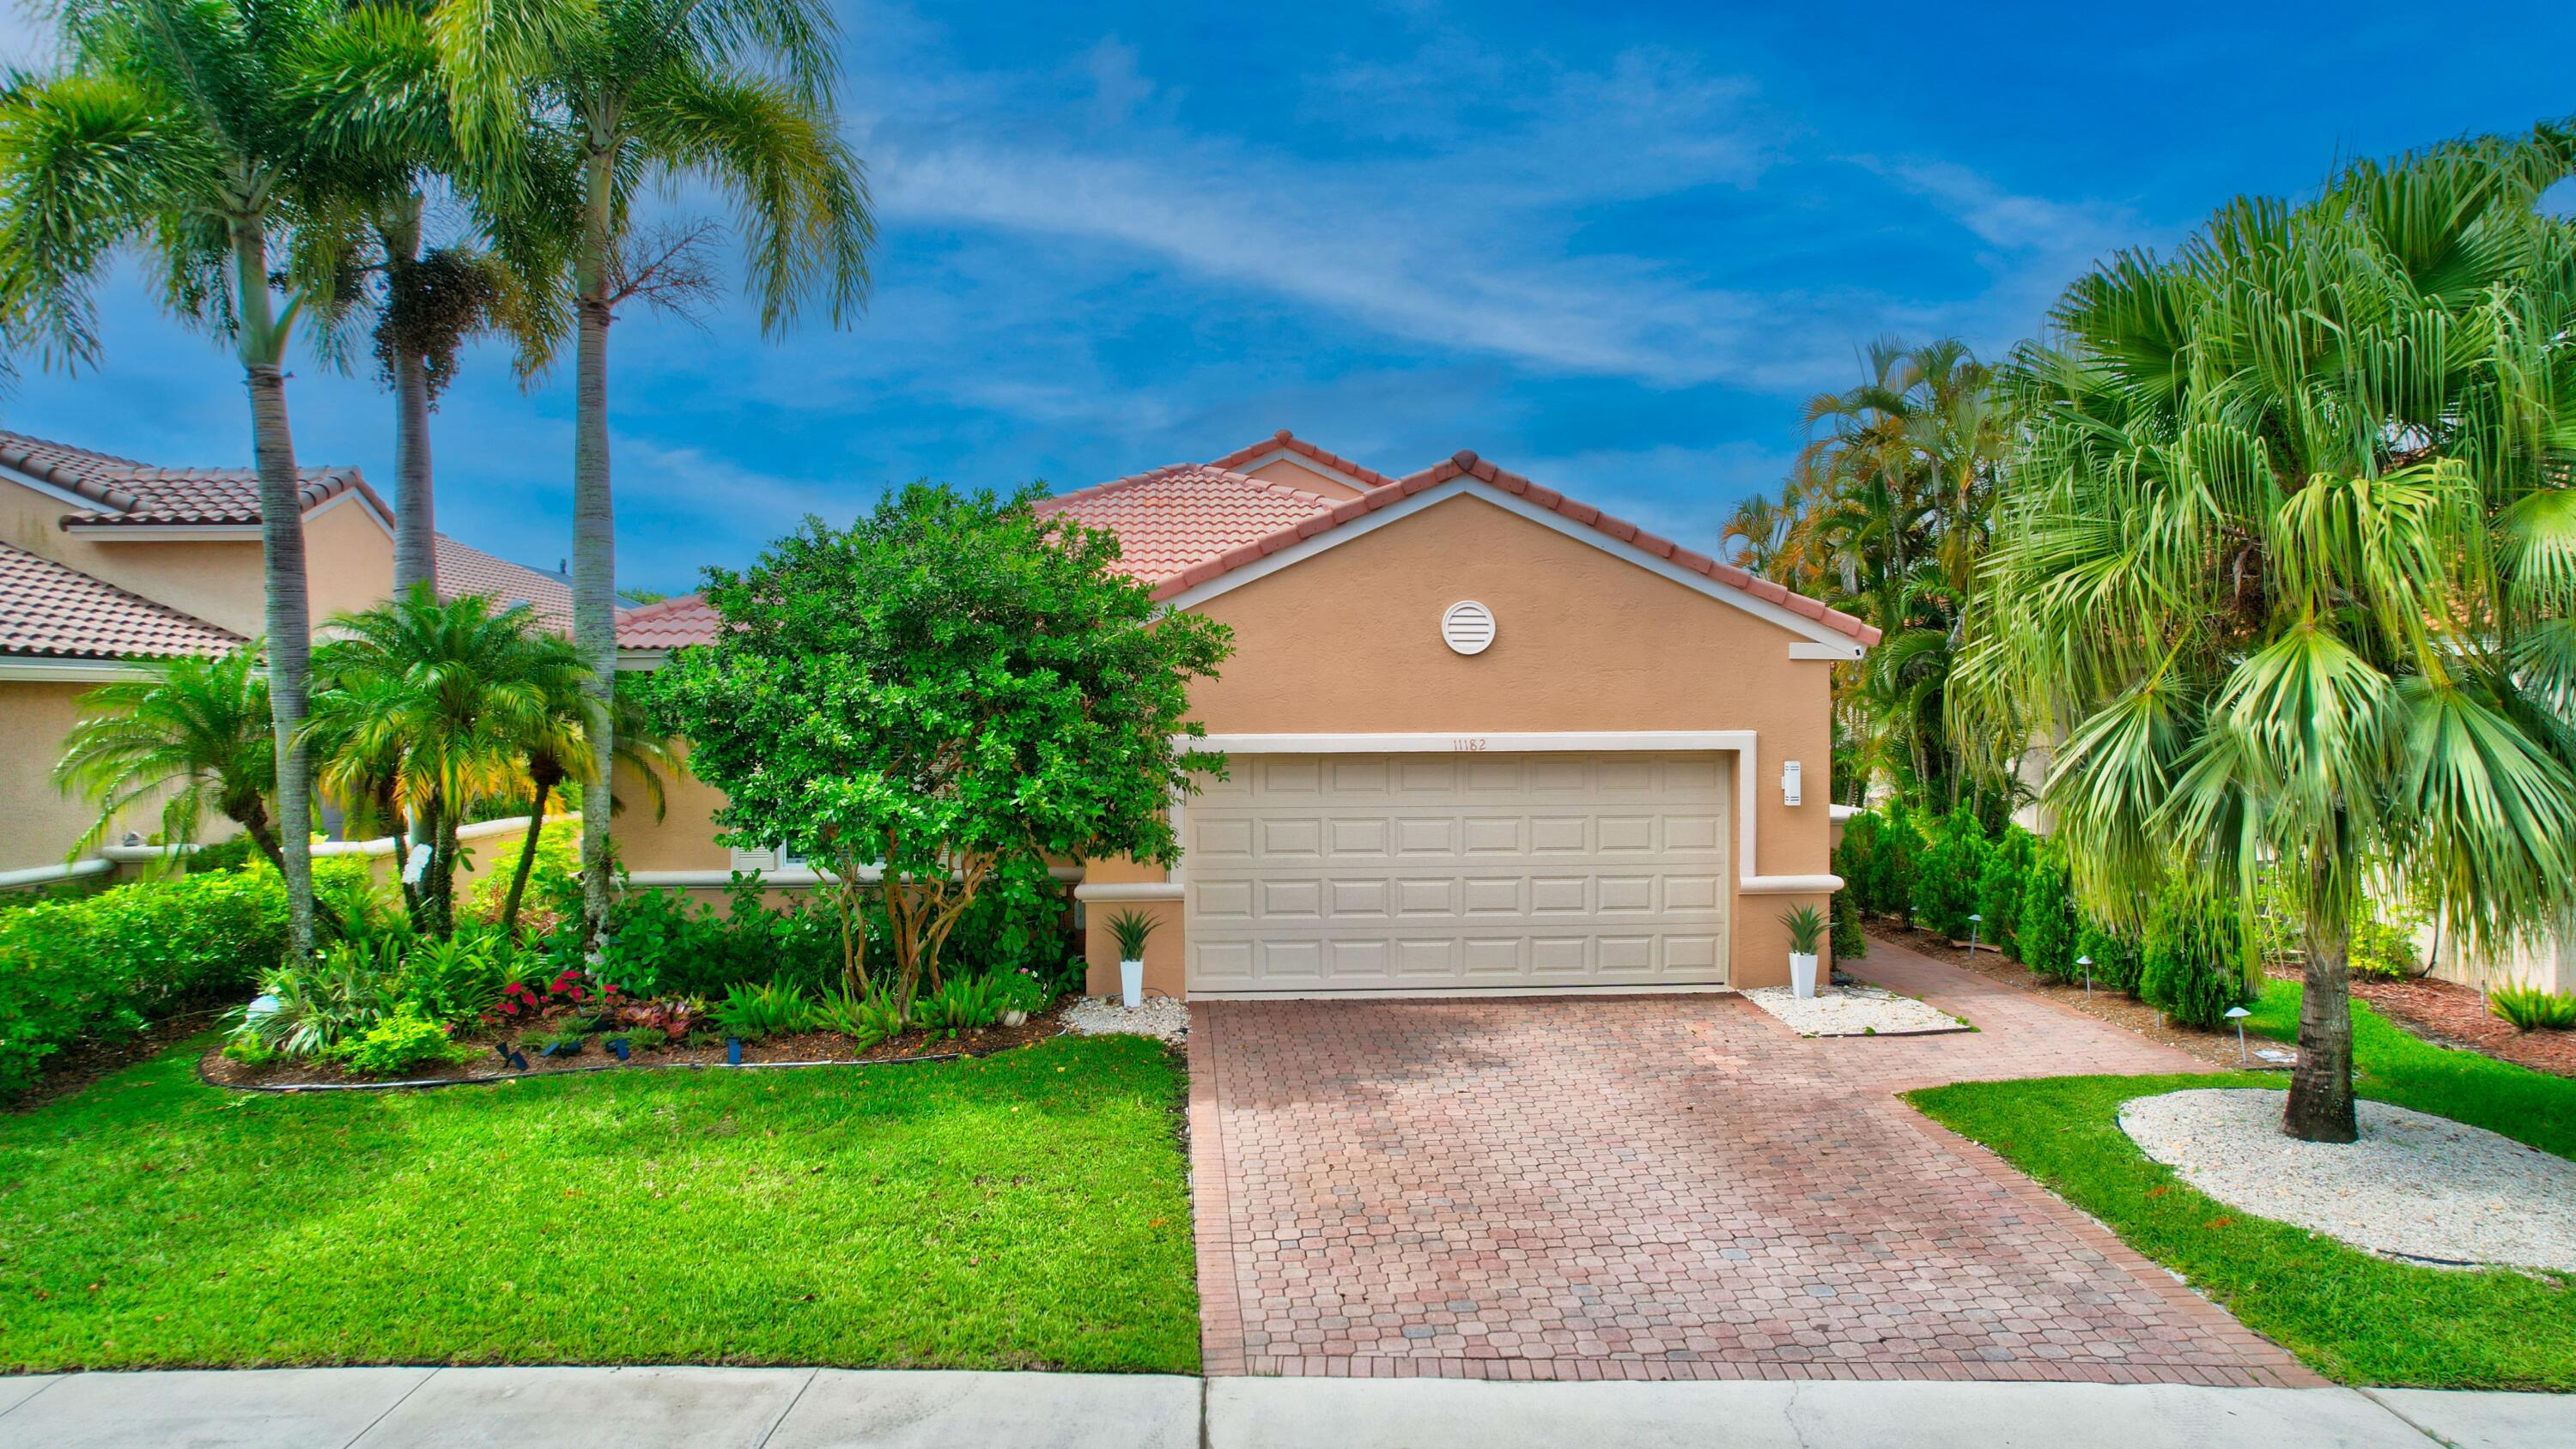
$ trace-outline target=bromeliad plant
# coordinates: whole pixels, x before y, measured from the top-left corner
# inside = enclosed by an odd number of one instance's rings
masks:
[[[2445,921],[2471,946],[2486,948],[2559,917],[2576,888],[2576,406],[2576,225],[2539,207],[2539,195],[2576,169],[2576,143],[2546,127],[2525,138],[2475,140],[2347,168],[2304,205],[2245,198],[2219,211],[2173,260],[2125,254],[2073,286],[2054,312],[2055,339],[2020,350],[2006,375],[2024,418],[1951,695],[1953,732],[2000,775],[2033,739],[2061,740],[2045,790],[2084,902],[2133,931],[2165,873],[2177,867],[2248,903],[2264,860],[2282,862],[2304,958],[2305,991],[2285,1128],[2312,1142],[2356,1139],[2347,964],[2355,903],[2380,862],[2438,897]]]

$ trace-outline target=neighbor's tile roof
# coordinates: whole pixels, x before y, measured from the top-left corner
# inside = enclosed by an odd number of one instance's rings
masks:
[[[224,654],[244,643],[240,636],[51,560],[6,544],[0,544],[0,655],[98,659]]]
[[[1108,529],[1120,537],[1122,572],[1158,584],[1205,560],[1331,511],[1334,501],[1309,492],[1246,477],[1215,465],[1190,463],[1169,466],[1041,501],[1037,510],[1043,515],[1067,515],[1090,527]]]
[[[1231,470],[1283,449],[1353,478],[1370,487],[1390,486],[1398,480],[1295,437],[1290,430],[1280,429],[1270,438],[1250,445],[1213,461],[1209,466]]]
[[[665,650],[715,641],[719,622],[714,610],[697,594],[692,594],[621,611],[616,620],[617,647],[632,650]]]
[[[540,571],[490,555],[441,533],[434,540],[439,597],[450,600],[470,595],[489,596],[504,607],[523,602],[532,606],[534,617],[548,630],[569,636],[572,628],[572,598],[568,580],[561,575]]]
[[[25,473],[96,504],[95,508],[66,514],[63,522],[87,525],[255,524],[260,521],[258,480],[253,469],[164,468],[12,432],[0,431],[0,465]],[[383,516],[391,515],[354,468],[302,468],[299,500],[306,513],[354,488]]]

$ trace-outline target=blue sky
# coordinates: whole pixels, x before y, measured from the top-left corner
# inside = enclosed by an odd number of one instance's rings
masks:
[[[739,564],[809,511],[842,522],[893,481],[1074,487],[1173,461],[1213,457],[1282,427],[1392,473],[1466,448],[1706,549],[1733,501],[1777,481],[1800,443],[1803,398],[1851,380],[1868,339],[1958,334],[1991,356],[2036,329],[2060,288],[2114,248],[2170,246],[2232,194],[2309,190],[2335,161],[2576,112],[2566,69],[2576,18],[2561,5],[2423,6],[1903,7],[1512,5],[1068,6],[845,6],[846,127],[868,164],[882,228],[871,309],[845,332],[811,324],[771,342],[731,299],[697,326],[639,313],[618,325],[612,369],[622,583],[682,591],[703,562]],[[81,376],[31,375],[0,409],[7,426],[160,462],[247,463],[249,430],[238,375],[211,342],[176,328],[129,277],[109,290],[105,365]],[[489,351],[474,354],[435,419],[442,527],[474,544],[545,567],[570,552],[570,367],[523,393]],[[390,407],[367,376],[336,376],[307,357],[290,390],[300,453],[390,480]],[[29,54],[29,21],[0,25],[12,59]]]

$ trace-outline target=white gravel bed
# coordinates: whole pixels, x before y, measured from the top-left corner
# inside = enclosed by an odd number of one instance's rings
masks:
[[[2360,1141],[2346,1145],[2307,1143],[2282,1132],[2283,1092],[2259,1089],[2193,1089],[2134,1099],[2121,1108],[2120,1125],[2148,1156],[2173,1168],[2190,1186],[2231,1207],[2305,1228],[2384,1256],[2449,1264],[2490,1264],[2576,1272],[2576,1164],[2484,1129],[2377,1101],[2358,1102]]]
[[[1968,1024],[1920,1001],[1873,986],[1820,986],[1815,997],[1800,1000],[1790,986],[1747,989],[1742,995],[1804,1036],[1847,1036],[1912,1034],[1966,1030]]]
[[[1146,1034],[1176,1045],[1186,1037],[1189,1025],[1188,1010],[1182,1002],[1165,996],[1148,996],[1132,1012],[1125,1008],[1117,997],[1085,997],[1063,1008],[1058,1018],[1067,1030],[1079,1034]]]

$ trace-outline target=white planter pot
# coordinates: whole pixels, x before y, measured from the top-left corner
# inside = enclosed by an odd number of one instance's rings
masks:
[[[1143,998],[1143,961],[1139,960],[1121,960],[1119,964],[1122,1001],[1124,1008],[1132,1010],[1140,1006]]]
[[[1816,954],[1791,952],[1790,958],[1793,992],[1796,997],[1802,999],[1812,998],[1816,995],[1819,958]]]

